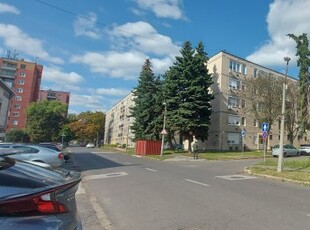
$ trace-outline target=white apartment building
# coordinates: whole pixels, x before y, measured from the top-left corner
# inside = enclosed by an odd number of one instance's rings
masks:
[[[214,82],[211,88],[215,98],[212,102],[212,114],[208,140],[199,143],[199,147],[209,150],[226,151],[228,150],[241,151],[243,147],[246,149],[263,149],[262,127],[256,119],[246,111],[247,102],[242,96],[245,89],[244,79],[251,77],[256,77],[261,73],[271,73],[277,76],[285,78],[284,74],[278,72],[249,61],[229,53],[225,51],[221,51],[208,60],[207,67],[212,76]],[[131,93],[106,113],[106,126],[105,143],[126,143],[127,137],[131,141],[133,136],[130,132],[128,123],[133,121],[124,117],[129,112],[128,107],[133,106]],[[269,149],[273,146],[279,143],[280,135],[280,121],[275,124],[270,124],[271,129],[269,133],[267,147]],[[308,142],[309,138],[309,133],[307,132],[303,139],[297,140],[293,143],[297,146]],[[287,136],[285,131],[284,139],[284,143],[287,143]],[[130,142],[130,146],[134,146],[134,142]],[[184,143],[185,148],[188,143]]]

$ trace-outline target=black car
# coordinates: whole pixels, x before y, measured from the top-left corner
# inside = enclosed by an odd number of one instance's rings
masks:
[[[81,174],[74,171],[69,171],[61,168],[55,169],[42,167],[30,162],[20,161],[11,158],[8,151],[6,150],[0,152],[0,230],[7,230],[11,229],[18,230],[46,230],[50,229],[71,230],[81,230],[82,228],[79,216],[78,215],[75,194],[78,188],[79,183],[81,180]]]

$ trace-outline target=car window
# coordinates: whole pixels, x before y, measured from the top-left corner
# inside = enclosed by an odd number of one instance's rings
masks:
[[[6,149],[10,148],[10,145],[0,145],[0,149]]]
[[[22,151],[22,153],[38,153],[39,151],[40,150],[31,147],[25,146],[13,146],[14,149],[18,149]]]

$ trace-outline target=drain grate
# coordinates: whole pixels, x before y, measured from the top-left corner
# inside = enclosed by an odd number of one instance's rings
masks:
[[[226,175],[224,176],[216,176],[216,178],[224,179],[229,180],[245,180],[258,178],[253,176],[239,175]]]

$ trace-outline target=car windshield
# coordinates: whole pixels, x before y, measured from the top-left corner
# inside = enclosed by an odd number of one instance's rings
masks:
[[[272,148],[279,148],[279,145],[276,145]]]

